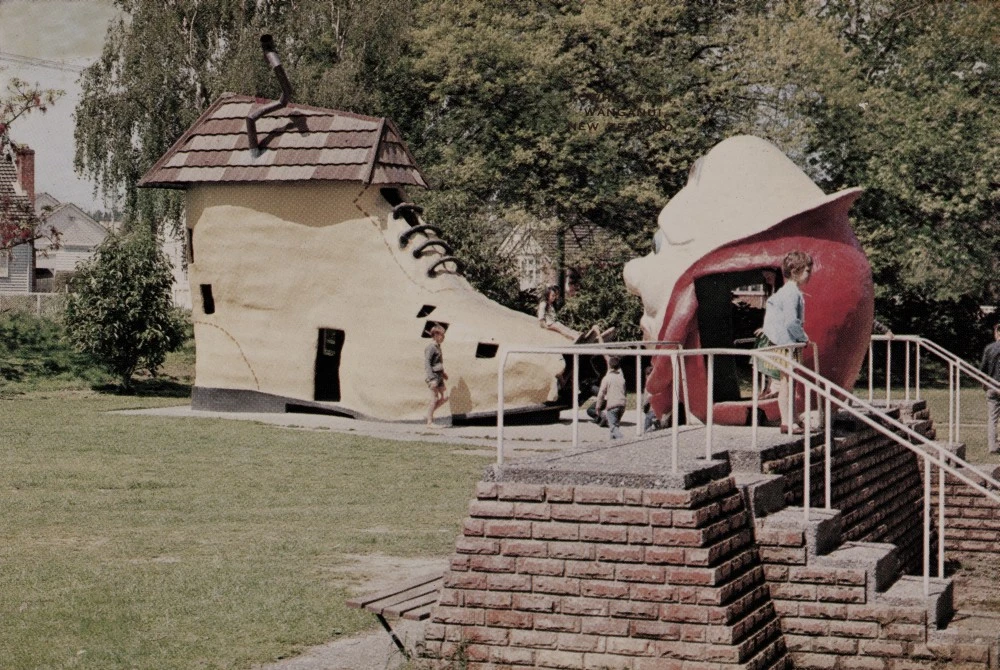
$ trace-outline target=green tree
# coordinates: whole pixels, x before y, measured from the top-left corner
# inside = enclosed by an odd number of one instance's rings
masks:
[[[507,219],[511,211],[522,210],[539,221],[555,221],[557,239],[573,226],[593,223],[611,232],[627,252],[604,256],[595,247],[580,297],[569,303],[562,317],[579,329],[600,322],[629,330],[619,306],[634,305],[621,280],[622,266],[627,259],[649,251],[658,209],[684,184],[690,163],[725,136],[732,86],[715,52],[723,42],[725,15],[736,3],[641,2],[637,1],[547,2],[529,0],[507,3],[474,0],[458,3],[433,0],[419,6],[411,51],[400,63],[401,79],[410,82],[422,115],[398,119],[434,189],[420,196],[430,220],[448,230],[459,250],[475,243],[475,221]],[[564,246],[559,244],[557,265],[564,265]],[[514,293],[498,299],[515,307]]]
[[[152,375],[161,366],[167,353],[180,347],[183,340],[183,320],[172,305],[172,274],[169,261],[149,235],[134,233],[126,236],[111,235],[98,248],[93,258],[79,267],[70,284],[72,292],[68,295],[64,318],[69,337],[77,349],[90,355],[119,380],[123,389],[132,389],[134,372],[146,368]]]
[[[976,305],[1000,299],[1000,217],[1000,51],[1000,8],[992,2],[933,2],[929,0],[831,0],[822,4],[793,2],[750,6],[733,23],[728,59],[749,103],[733,112],[735,126],[774,141],[828,191],[859,185],[866,190],[852,211],[855,228],[874,268],[877,313],[898,332],[925,332],[958,351],[971,341],[960,324],[976,324]]]
[[[994,2],[935,2],[912,0],[889,0],[879,3],[832,3],[830,9],[861,72],[859,87],[863,97],[857,104],[851,129],[830,116],[819,121],[826,145],[840,147],[828,169],[832,189],[852,181],[868,189],[855,208],[856,228],[872,262],[876,283],[876,306],[897,332],[926,332],[950,349],[975,357],[978,353],[976,332],[983,332],[977,305],[1000,300],[1000,121],[1000,8]]]
[[[102,58],[84,73],[84,98],[77,112],[77,165],[109,194],[123,194],[128,219],[152,222],[180,216],[180,201],[160,191],[135,192],[134,183],[215,97],[225,90],[277,98],[277,87],[260,56],[257,38],[262,31],[274,34],[299,101],[395,118],[434,188],[418,196],[432,222],[443,227],[469,266],[469,277],[482,291],[509,304],[517,304],[509,266],[492,252],[513,210],[566,227],[594,222],[621,240],[633,256],[648,252],[657,212],[684,184],[692,162],[726,136],[747,131],[775,142],[828,191],[854,185],[867,188],[854,210],[856,230],[872,261],[884,318],[933,300],[946,307],[969,295],[979,300],[998,297],[998,229],[1000,10],[989,1],[884,0],[764,1],[519,0],[502,3],[491,0],[395,0],[367,5],[355,0],[220,0],[208,4],[194,0],[115,0],[128,17],[112,27]],[[604,277],[591,288],[619,286],[621,260],[594,258]],[[601,292],[594,305],[618,304],[617,296]]]
[[[259,36],[271,32],[299,102],[371,113],[378,107],[378,84],[386,78],[387,65],[406,42],[401,39],[410,15],[408,1],[388,0],[376,4],[350,0],[212,0],[113,0],[123,14],[109,29],[101,57],[83,73],[81,100],[77,108],[75,163],[77,171],[95,182],[108,201],[121,204],[127,225],[156,230],[165,223],[176,225],[182,216],[182,200],[175,191],[135,188],[137,181],[219,95],[227,91],[275,99],[280,95],[279,87],[261,54]]]

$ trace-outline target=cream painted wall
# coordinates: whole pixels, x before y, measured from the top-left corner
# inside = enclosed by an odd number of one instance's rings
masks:
[[[264,185],[195,185],[188,190],[187,219],[193,226],[194,262],[189,266],[197,351],[196,385],[201,387],[254,390],[304,400],[314,399],[314,375],[319,328],[341,329],[346,333],[340,368],[342,398],[339,405],[371,417],[386,420],[418,420],[424,415],[430,394],[424,382],[423,351],[430,340],[420,336],[427,319],[449,323],[443,350],[451,400],[437,415],[496,410],[497,358],[475,358],[478,342],[506,345],[565,345],[569,341],[553,332],[540,329],[534,316],[511,311],[475,292],[464,278],[449,274],[427,278],[427,268],[441,255],[436,250],[417,260],[410,253],[424,238],[418,234],[405,249],[399,249],[398,236],[409,225],[391,217],[391,208],[376,188],[348,182]],[[555,377],[564,367],[560,356],[521,357],[508,363],[507,407],[536,405],[555,396]],[[200,287],[211,284],[216,313],[204,315]],[[416,317],[423,304],[437,306],[428,317]]]

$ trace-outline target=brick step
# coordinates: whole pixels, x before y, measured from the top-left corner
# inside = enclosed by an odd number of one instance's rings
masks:
[[[933,654],[935,658],[953,663],[950,667],[955,667],[962,663],[975,664],[975,667],[993,670],[1000,670],[1000,619],[996,613],[974,614],[966,614],[960,610],[944,630],[937,630],[929,632],[926,649],[915,650],[921,655]]]
[[[785,556],[780,562],[788,564],[806,564],[808,557],[826,554],[837,548],[841,542],[841,515],[839,511],[811,508],[809,522],[805,521],[802,507],[787,507],[755,521],[757,542],[761,547],[762,560],[766,563],[769,557]]]
[[[863,570],[866,575],[866,595],[869,602],[875,598],[876,593],[886,592],[896,580],[899,575],[900,563],[895,545],[887,543],[845,542],[827,554],[817,557],[809,564],[818,568],[831,568],[843,570]]]
[[[927,625],[929,629],[944,627],[953,615],[953,583],[951,579],[929,578],[929,595],[924,594],[924,580],[922,576],[900,576],[889,589],[877,596],[876,603],[895,607],[922,608],[927,614]]]
[[[742,670],[792,670],[793,666],[790,657],[788,656],[785,642],[782,636],[779,636],[770,642],[754,656],[741,665]]]
[[[915,413],[927,409],[927,401],[924,399],[915,399],[905,400],[897,398],[893,398],[890,402],[890,407],[901,416],[911,416]],[[886,406],[884,399],[875,398],[870,404],[875,408],[884,410]],[[876,388],[876,396],[878,390]]]

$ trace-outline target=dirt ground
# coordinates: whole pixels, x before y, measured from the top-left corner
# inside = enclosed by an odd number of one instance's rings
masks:
[[[995,639],[1000,638],[1000,555],[980,553],[965,553],[949,556],[949,561],[956,571],[952,576],[954,581],[955,615],[947,630],[957,633]]]
[[[254,670],[392,670],[401,666],[405,660],[388,635],[377,623],[373,615],[372,622],[375,630],[349,638],[339,639],[308,649],[301,655],[258,667]],[[405,582],[431,572],[445,572],[449,558],[404,558],[375,554],[350,556],[351,562],[339,568],[357,582],[355,592],[360,594],[382,590],[392,585],[386,579],[386,575],[393,575],[393,581]],[[423,623],[400,621],[391,623],[398,636],[409,648],[421,636]]]

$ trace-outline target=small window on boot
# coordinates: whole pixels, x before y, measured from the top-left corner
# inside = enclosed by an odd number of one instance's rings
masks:
[[[477,344],[476,358],[492,358],[496,357],[498,349],[498,344],[492,343],[481,342]]]
[[[212,284],[201,284],[200,288],[203,306],[203,310],[205,314],[213,314],[215,311],[215,305],[212,290]]]

